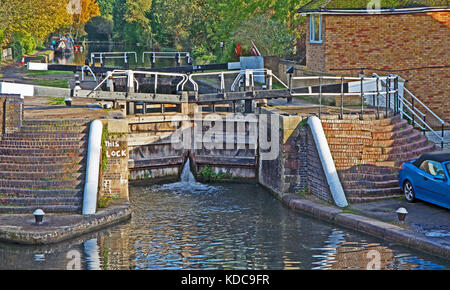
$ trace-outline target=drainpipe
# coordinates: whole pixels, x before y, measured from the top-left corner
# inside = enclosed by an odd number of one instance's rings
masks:
[[[99,120],[94,120],[90,126],[88,145],[86,176],[85,182],[83,204],[82,214],[85,215],[91,214],[95,214],[96,210],[97,202],[97,195],[99,175],[99,171],[101,152],[101,141],[103,126],[102,122]]]
[[[344,191],[340,182],[328,144],[323,129],[321,122],[319,118],[315,116],[309,117],[307,122],[310,127],[316,146],[322,166],[333,198],[336,205],[340,207],[344,207],[348,206]]]

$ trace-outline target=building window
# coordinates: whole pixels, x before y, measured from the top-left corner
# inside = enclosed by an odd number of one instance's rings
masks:
[[[310,42],[313,43],[322,43],[321,24],[321,15],[310,15]]]

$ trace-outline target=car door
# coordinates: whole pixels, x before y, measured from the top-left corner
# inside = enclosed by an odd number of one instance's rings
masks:
[[[426,181],[430,178],[428,170],[428,166],[429,160],[424,160],[419,166],[417,170],[414,170],[413,183],[414,183],[415,197],[419,199],[426,200],[428,197],[428,193],[426,187]]]
[[[448,179],[446,175],[444,170],[444,166],[439,162],[430,160],[427,164],[424,176],[423,177],[423,188],[426,200],[434,203],[441,204],[446,203],[448,196]]]

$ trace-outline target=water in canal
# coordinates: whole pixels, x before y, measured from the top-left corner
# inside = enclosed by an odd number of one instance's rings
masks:
[[[209,269],[365,269],[370,268],[393,269],[450,269],[450,262],[396,245],[383,242],[374,238],[294,213],[285,207],[268,192],[256,184],[220,184],[208,185],[197,183],[186,175],[183,182],[162,185],[140,186],[129,186],[133,215],[130,221],[80,238],[50,246],[24,246],[0,244],[0,269]]]
[[[129,64],[130,68],[143,68],[141,67],[150,68],[151,66],[150,59],[148,55],[142,61],[142,53],[145,52],[152,51],[152,48],[133,45],[123,45],[113,44],[109,45],[92,43],[86,46],[82,52],[63,55],[56,55],[53,61],[55,64],[78,65],[84,65],[86,56],[90,59],[90,54],[94,52],[134,52],[137,54],[130,54]],[[116,56],[118,58],[105,59],[105,66],[119,68],[123,68],[125,63],[123,58]],[[173,67],[177,65],[175,59],[158,58],[155,63],[155,67]],[[168,48],[164,48],[160,51],[177,51],[174,49]],[[186,61],[185,58],[181,58],[181,65],[186,65]],[[99,66],[100,60],[96,58],[96,65]]]

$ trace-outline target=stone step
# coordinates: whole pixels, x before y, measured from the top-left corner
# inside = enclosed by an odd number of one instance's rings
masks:
[[[83,196],[83,188],[61,189],[39,189],[17,188],[6,188],[0,187],[0,197],[34,197],[38,198],[49,197],[78,197]]]
[[[394,179],[388,179],[381,181],[358,180],[341,180],[342,185],[345,190],[352,189],[371,189],[388,188],[392,188],[398,186],[398,179],[396,178]]]
[[[81,188],[84,184],[84,180],[60,180],[56,181],[42,180],[22,180],[6,179],[2,179],[0,182],[0,187],[5,188],[10,188],[14,189],[18,188],[31,189],[72,189]]]
[[[339,163],[339,161],[352,161],[356,164],[358,164],[362,161],[378,162],[379,161],[407,161],[415,159],[422,154],[427,152],[434,151],[435,144],[429,141],[426,138],[420,142],[415,143],[398,148],[389,148],[395,151],[385,154],[374,152],[348,151],[337,151],[332,152],[333,159]],[[378,151],[384,151],[385,148],[378,148],[377,152]],[[367,148],[363,149],[367,151]]]
[[[378,121],[375,117],[365,116],[364,115],[364,120],[359,120],[359,116],[355,115],[352,119],[349,119],[339,120],[337,115],[336,117],[330,118],[328,116],[324,116],[321,121],[323,125],[324,123],[331,124],[335,123],[342,124],[347,124],[354,125],[352,124],[379,126],[383,126],[395,124],[396,122],[400,122],[401,120],[399,115],[386,118],[381,117]]]
[[[400,138],[393,139],[389,140],[373,140],[372,145],[370,146],[377,147],[391,147],[399,145],[410,144],[408,143],[414,142],[421,138],[421,136],[420,132],[416,131],[412,131],[411,134],[409,134]]]
[[[34,139],[36,140],[25,140],[0,140],[0,146],[5,148],[10,147],[33,148],[50,148],[48,147],[55,148],[82,148],[87,146],[87,142],[82,142],[79,140],[73,140],[69,141],[65,140],[43,140],[45,139],[40,140]]]
[[[85,158],[83,154],[82,155],[78,154],[79,155],[56,155],[50,156],[46,155],[42,156],[26,155],[0,155],[0,164],[11,164],[34,165],[46,165],[50,164],[51,165],[55,165],[59,166],[61,164],[72,164],[76,165],[79,164],[83,164],[84,158]]]
[[[28,197],[0,197],[0,206],[30,206],[53,205],[64,205],[77,206],[81,206],[83,199],[82,197],[46,197],[42,198]]]
[[[335,165],[338,170],[343,169],[347,169],[350,167],[365,165],[372,165],[380,167],[386,167],[399,168],[403,162],[404,161],[379,161],[365,160],[353,159],[347,158],[349,159],[342,158],[344,159],[339,159],[335,160]]]
[[[373,142],[372,137],[363,137],[365,136],[357,137],[347,137],[344,135],[336,136],[326,135],[327,142],[329,146],[334,145],[361,145],[370,146]]]
[[[371,197],[381,196],[396,195],[401,195],[402,193],[400,188],[397,184],[397,186],[381,188],[354,188],[344,189],[346,196],[357,197],[361,197],[359,198],[366,197],[364,198]]]
[[[4,168],[1,168],[0,175],[0,179],[23,180],[49,181],[77,180],[81,180],[85,177],[83,172],[78,172],[74,171],[74,172],[69,171],[57,172],[37,172],[15,171],[4,171]]]
[[[338,173],[358,173],[373,174],[377,175],[392,174],[398,174],[398,172],[400,168],[400,166],[376,166],[371,164],[363,165],[365,164],[361,164],[359,165],[351,166],[351,167],[343,169],[338,169]]]
[[[404,137],[412,133],[414,129],[412,126],[408,125],[407,127],[402,129],[389,132],[372,132],[373,141],[374,140],[390,140]]]
[[[59,126],[61,127],[55,126],[24,126],[20,127],[19,132],[26,133],[37,133],[52,134],[56,132],[57,133],[87,133],[87,126],[76,126],[72,127],[66,126]]]
[[[35,210],[39,208],[41,209],[46,213],[80,213],[82,208],[82,205],[76,205],[78,206],[70,205],[43,205],[41,206],[0,206],[0,213],[9,214],[32,214]]]
[[[403,194],[391,194],[389,195],[382,195],[367,197],[361,197],[349,196],[347,197],[347,201],[351,203],[361,203],[372,202],[390,199],[403,197]]]
[[[65,163],[60,162],[48,163],[22,163],[18,161],[14,163],[0,163],[0,170],[3,172],[38,173],[43,173],[52,172],[56,173],[73,172],[85,172],[85,165],[80,163],[75,163],[71,162]]]
[[[339,177],[341,181],[341,182],[345,182],[347,180],[359,180],[376,181],[397,180],[398,182],[398,174],[396,173],[376,174],[360,172],[359,173],[347,172],[338,172]]]
[[[2,135],[2,140],[36,140],[34,139],[43,140],[58,140],[77,141],[87,140],[87,134],[85,133],[58,132],[45,133],[35,132],[32,133],[28,132],[17,132],[13,133],[10,133]]]
[[[90,119],[78,119],[58,120],[42,120],[24,119],[21,123],[25,126],[86,126],[90,123]]]
[[[80,148],[76,147],[68,148],[67,147],[61,148],[27,148],[1,147],[0,145],[0,155],[18,156],[73,156],[77,157],[86,155],[87,148]]]
[[[409,150],[418,148],[426,146],[428,143],[428,139],[425,137],[420,135],[405,144],[399,144],[391,146],[385,146],[387,147],[380,146],[374,147],[376,146],[365,146],[360,148],[362,148],[362,152],[366,154],[379,154],[400,153]],[[342,149],[338,149],[336,150],[340,150]]]
[[[390,132],[399,130],[404,129],[408,126],[408,122],[406,120],[402,120],[393,123],[389,125],[383,125],[381,126],[372,124],[372,123],[368,124],[344,123],[322,123],[324,131],[332,133],[338,131],[347,131],[351,133],[356,132]]]

